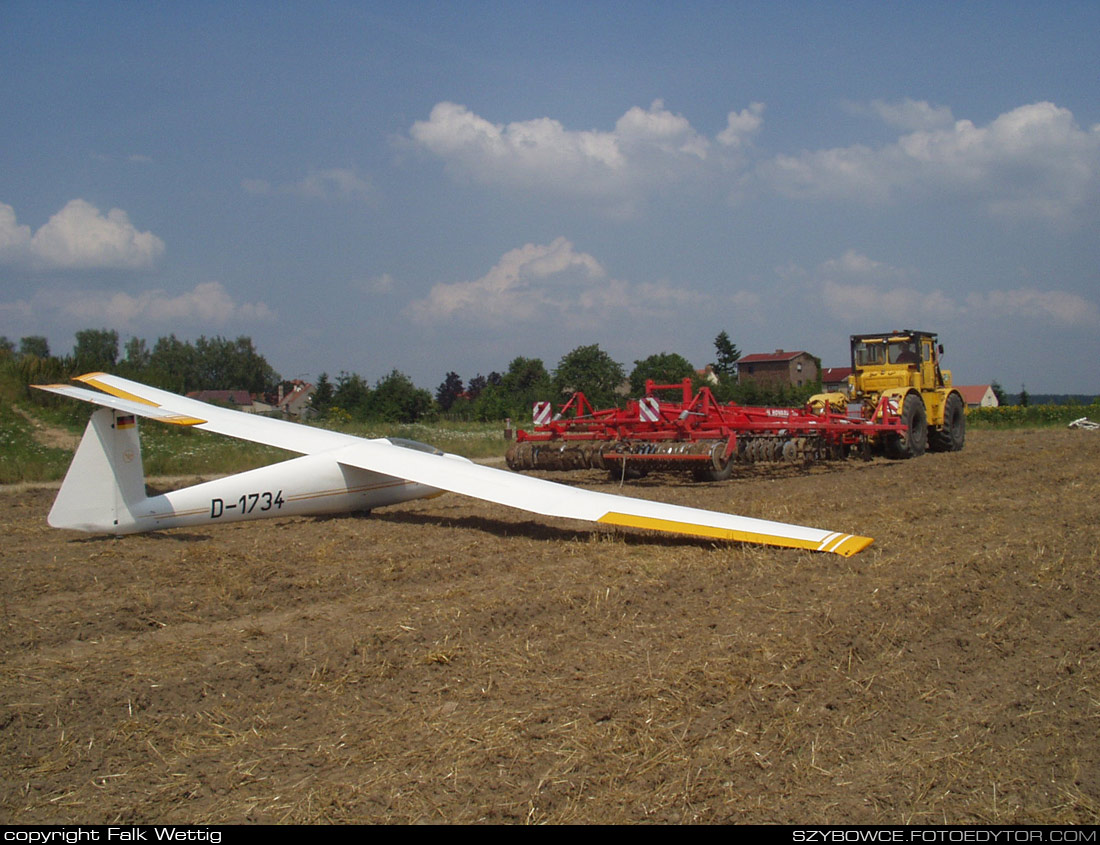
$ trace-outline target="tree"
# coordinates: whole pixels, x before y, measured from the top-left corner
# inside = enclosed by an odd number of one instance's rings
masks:
[[[180,340],[172,333],[167,337],[161,337],[156,341],[150,354],[149,367],[149,380],[156,385],[168,390],[179,393],[185,393],[199,388],[198,366],[196,350],[191,344]]]
[[[741,356],[740,350],[731,341],[727,332],[723,330],[715,339],[714,344],[716,351],[716,360],[713,366],[714,371],[719,378],[731,379],[736,375],[737,367],[736,363]]]
[[[619,389],[625,379],[624,369],[596,344],[575,348],[561,359],[555,372],[553,383],[558,395],[563,402],[575,391],[583,391],[587,399],[597,408],[614,406],[617,402]]]
[[[435,396],[436,400],[440,407],[444,412],[449,411],[459,397],[466,391],[462,381],[458,374],[452,371],[447,373],[444,382],[438,386]]]
[[[125,362],[131,373],[138,373],[148,368],[151,360],[151,354],[144,339],[136,337],[131,337],[124,346]]]
[[[990,386],[992,391],[997,399],[998,405],[1003,406],[1007,404],[1007,396],[999,382],[993,381]]]
[[[315,387],[314,392],[310,398],[310,407],[317,416],[323,418],[332,406],[334,401],[334,388],[326,372],[322,372],[319,376]]]
[[[1030,395],[1026,389],[1026,386],[1022,385],[1018,404],[1023,407],[1029,406],[1030,402]]]
[[[367,382],[358,374],[341,371],[336,380],[336,384],[329,411],[333,411],[338,408],[354,419],[362,420],[367,418],[369,411],[370,390]]]
[[[430,413],[432,408],[432,396],[427,390],[417,388],[407,376],[395,369],[375,385],[368,402],[369,414],[372,418],[390,422],[413,423]]]
[[[77,332],[73,355],[73,363],[76,370],[82,373],[92,371],[113,370],[117,362],[119,348],[118,344],[119,338],[117,331],[104,329],[86,329]]]
[[[668,384],[679,383],[686,377],[691,378],[694,374],[694,367],[682,356],[675,353],[658,353],[640,361],[636,360],[634,369],[630,374],[631,395],[640,396],[645,393],[645,379],[651,379],[659,384]]]
[[[50,357],[49,345],[46,337],[42,336],[27,336],[20,339],[20,357],[30,356],[44,359]]]
[[[5,336],[0,336],[0,356],[9,356],[14,355],[15,349],[15,344]]]
[[[466,391],[467,394],[471,400],[476,400],[484,389],[488,386],[488,379],[479,372],[475,377],[471,379]]]

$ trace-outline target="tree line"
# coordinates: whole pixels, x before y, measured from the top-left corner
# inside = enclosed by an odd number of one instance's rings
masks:
[[[259,395],[278,385],[280,377],[256,349],[251,339],[243,335],[233,340],[218,336],[211,338],[201,336],[194,342],[179,340],[174,334],[157,339],[151,348],[143,338],[131,337],[120,350],[118,331],[104,329],[86,329],[76,332],[73,353],[60,356],[51,355],[47,338],[39,336],[23,337],[17,346],[5,337],[0,337],[0,353],[16,360],[28,374],[36,376],[50,374],[63,378],[87,372],[106,371],[178,393],[204,389],[240,389]]]
[[[596,409],[620,405],[627,396],[642,396],[647,378],[661,384],[677,384],[689,377],[696,388],[706,384],[720,401],[734,401],[744,404],[800,405],[821,386],[771,388],[751,382],[738,384],[737,367],[740,351],[724,330],[714,339],[715,359],[709,367],[713,375],[700,374],[684,356],[664,351],[636,361],[630,373],[597,344],[579,346],[563,356],[552,371],[539,358],[515,357],[503,373],[478,374],[465,382],[457,372],[448,372],[434,394],[413,384],[409,377],[395,369],[372,385],[359,373],[342,371],[333,379],[325,372],[318,377],[310,407],[313,417],[337,421],[378,420],[407,423],[438,416],[454,420],[495,421],[510,418],[526,422],[534,402],[548,400],[560,405],[581,390]],[[118,332],[106,329],[79,330],[71,355],[51,356],[47,339],[38,335],[21,338],[18,345],[0,336],[0,356],[18,367],[23,385],[59,380],[90,371],[108,371],[177,393],[208,389],[246,390],[253,395],[269,395],[277,391],[281,379],[248,338],[199,337],[195,342],[179,340],[174,334],[159,338],[150,347],[144,339],[133,337],[120,348]]]

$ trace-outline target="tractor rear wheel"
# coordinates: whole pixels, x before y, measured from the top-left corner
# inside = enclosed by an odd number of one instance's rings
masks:
[[[906,426],[908,430],[905,434],[894,435],[888,445],[888,453],[890,457],[901,459],[920,456],[925,453],[928,443],[928,434],[927,417],[923,401],[917,394],[909,394],[904,400],[901,413],[901,423]]]
[[[965,410],[961,397],[956,393],[951,393],[945,402],[943,425],[931,433],[929,446],[935,451],[961,451],[965,442]]]

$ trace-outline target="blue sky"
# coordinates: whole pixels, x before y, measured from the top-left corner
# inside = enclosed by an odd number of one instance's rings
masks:
[[[5,0],[0,18],[0,333],[12,339],[39,333],[63,353],[81,328],[114,328],[127,337],[247,335],[287,378],[353,370],[374,381],[396,367],[430,390],[452,369],[465,378],[505,368],[514,356],[541,357],[550,368],[576,345],[598,343],[624,365],[657,352],[679,352],[700,367],[713,358],[713,338],[724,329],[745,353],[805,348],[829,366],[846,363],[848,334],[906,327],[938,331],[957,384],[999,381],[1010,392],[1100,392],[1100,3],[978,3],[27,3]]]

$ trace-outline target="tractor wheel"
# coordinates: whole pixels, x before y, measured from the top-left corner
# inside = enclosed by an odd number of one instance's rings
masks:
[[[961,451],[965,442],[965,409],[959,394],[951,393],[945,404],[943,425],[932,432],[929,444],[933,451]]]
[[[889,457],[901,459],[920,456],[925,453],[928,441],[928,430],[926,413],[923,401],[915,394],[910,394],[905,399],[902,407],[901,421],[909,430],[903,435],[894,435],[888,445]]]

